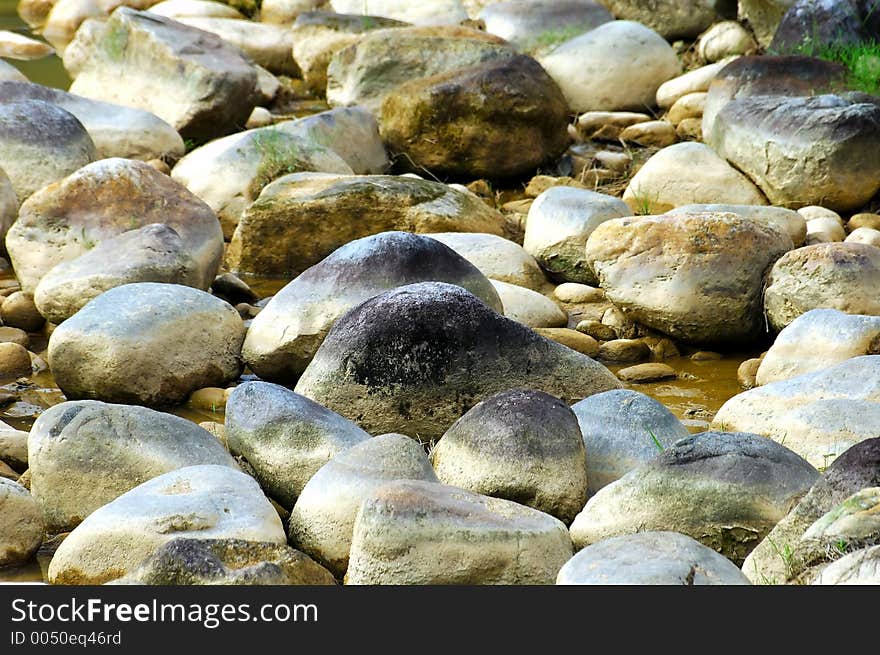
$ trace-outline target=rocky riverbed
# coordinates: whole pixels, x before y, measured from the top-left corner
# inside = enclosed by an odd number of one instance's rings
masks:
[[[880,549],[880,157],[880,0],[657,2],[651,12],[635,0],[369,0],[271,0],[128,2],[1,0],[0,47],[0,387],[0,581],[40,580],[57,584],[877,584]]]

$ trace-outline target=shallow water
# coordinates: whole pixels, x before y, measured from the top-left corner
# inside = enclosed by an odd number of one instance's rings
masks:
[[[66,90],[70,87],[71,80],[64,68],[59,57],[54,55],[40,60],[31,61],[5,60],[26,75],[31,81],[45,85]],[[8,30],[39,39],[39,35],[33,34],[25,22],[21,20],[16,11],[17,0],[0,0],[0,30]]]

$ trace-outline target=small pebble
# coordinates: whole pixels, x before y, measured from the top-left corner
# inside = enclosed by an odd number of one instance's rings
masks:
[[[694,361],[706,361],[719,360],[723,358],[722,354],[712,351],[697,351],[690,356],[690,359]]]
[[[862,227],[880,230],[880,214],[872,213],[859,213],[852,216],[849,220],[846,227],[851,232]]]
[[[554,296],[559,300],[563,302],[574,303],[590,303],[600,301],[604,299],[604,290],[587,285],[569,282],[558,285],[554,291]]]
[[[20,475],[17,473],[7,465],[4,462],[0,461],[0,477],[12,480],[17,481]]]
[[[665,121],[648,121],[650,122],[641,123],[628,127],[620,133],[620,140],[631,142],[644,146],[665,147],[678,142],[678,138],[675,127],[672,123]]]
[[[577,331],[592,337],[597,340],[602,341],[609,341],[617,338],[615,330],[611,327],[595,320],[581,320],[576,327]]]
[[[147,164],[156,170],[165,175],[170,175],[171,169],[169,165],[164,161],[160,159],[152,159],[146,162]]]
[[[29,347],[30,341],[28,334],[21,329],[7,326],[2,326],[0,329],[0,343],[15,343],[20,345],[25,348]]]
[[[798,209],[797,212],[808,222],[815,219],[824,218],[829,218],[835,220],[842,228],[844,223],[840,215],[836,211],[819,206],[813,205]]]
[[[745,389],[750,389],[757,386],[756,379],[757,372],[762,360],[759,358],[747,359],[738,367],[737,374],[738,383]]]
[[[618,371],[617,376],[622,380],[630,382],[649,382],[662,380],[676,377],[676,371],[668,365],[663,363],[644,363],[625,368]]]
[[[645,341],[650,349],[654,359],[660,360],[672,358],[680,356],[680,352],[675,342],[668,338],[664,337],[645,337]]]
[[[595,339],[578,331],[567,328],[535,328],[535,332],[582,354],[592,357],[596,356],[600,349],[599,345]]]
[[[18,290],[7,297],[0,306],[0,317],[5,325],[19,328],[27,332],[35,332],[44,326],[45,320],[38,311],[31,296]]]
[[[272,125],[274,122],[273,116],[269,110],[263,107],[255,107],[252,111],[245,125],[245,129],[252,129]]]
[[[637,325],[627,318],[620,310],[615,307],[610,307],[604,312],[601,322],[613,328],[619,338],[626,339],[630,339],[636,337],[638,333]]]
[[[0,343],[0,377],[5,378],[15,378],[21,376],[32,374],[31,358],[27,350],[19,344],[7,342],[5,343]]]
[[[213,435],[224,447],[228,449],[225,430],[225,424],[213,421],[205,421],[200,423],[198,425]]]
[[[208,387],[199,389],[192,393],[189,399],[189,404],[192,408],[215,412],[221,412],[225,410],[226,398],[224,389],[213,387]]]
[[[212,293],[221,298],[234,305],[242,302],[252,304],[258,301],[258,297],[254,291],[242,280],[237,276],[228,272],[217,276],[212,283],[211,288]]]
[[[601,360],[616,362],[638,362],[646,360],[651,357],[651,351],[647,344],[640,340],[628,339],[617,339],[603,344],[599,347],[598,356]]]

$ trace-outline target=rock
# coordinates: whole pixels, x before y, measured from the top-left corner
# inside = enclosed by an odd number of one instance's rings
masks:
[[[791,251],[777,261],[768,274],[764,295],[764,306],[771,327],[778,332],[803,313],[816,308],[835,309],[852,314],[880,315],[880,297],[877,293],[876,283],[880,272],[880,250],[873,246],[851,242],[847,243],[820,243]]]
[[[563,566],[557,577],[557,585],[742,585],[751,583],[731,561],[688,536],[675,532],[649,531],[609,538],[584,548]]]
[[[490,281],[498,294],[504,309],[504,315],[513,320],[533,328],[563,327],[569,322],[566,313],[561,310],[556,303],[540,293],[518,286],[495,280]]]
[[[699,117],[689,117],[681,120],[676,127],[676,134],[679,140],[684,141],[702,141],[702,119]]]
[[[813,205],[809,206],[801,207],[796,211],[807,221],[818,219],[830,219],[836,222],[839,226],[844,227],[844,221],[838,213],[830,209],[821,206]]]
[[[188,466],[207,464],[237,468],[234,460],[211,434],[186,419],[136,406],[116,405],[93,401],[71,401],[56,405],[44,411],[32,427],[28,441],[28,461],[31,474],[31,493],[40,505],[46,520],[48,530],[55,533],[71,530],[93,512],[140,484],[165,473]]]
[[[127,575],[164,544],[176,538],[229,539],[284,544],[285,537],[280,518],[255,481],[244,473],[224,466],[201,465],[187,467],[166,473],[141,484],[91,514],[61,543],[49,566],[48,577],[51,584],[99,584]]]
[[[245,125],[245,129],[253,129],[272,125],[275,122],[270,111],[262,107],[255,107]]]
[[[662,109],[669,109],[679,100],[686,95],[697,92],[707,92],[712,82],[718,74],[731,60],[725,60],[700,67],[665,82],[657,89],[656,104]]]
[[[19,204],[15,191],[10,180],[0,166],[0,243],[3,243],[9,228],[16,219],[18,214]]]
[[[866,227],[861,227],[853,230],[844,240],[845,243],[857,243],[874,246],[875,247],[880,247],[880,230]]]
[[[660,120],[641,123],[625,128],[620,134],[620,140],[627,142],[632,142],[645,147],[651,146],[661,148],[671,145],[677,142],[678,138],[675,127],[671,122]]]
[[[596,340],[592,337],[574,330],[566,328],[539,328],[534,328],[535,332],[544,337],[567,347],[589,357],[596,357],[599,351],[599,345]]]
[[[781,19],[769,47],[773,52],[781,54],[797,53],[806,46],[815,52],[822,52],[823,48],[836,48],[857,46],[875,42],[880,35],[880,22],[874,14],[877,7],[873,0],[835,0],[831,2],[816,2],[812,0],[796,0],[785,13]]]
[[[40,27],[45,24],[45,21],[54,4],[53,0],[21,0],[17,8],[17,12],[22,20],[26,22],[31,28]]]
[[[18,33],[6,30],[0,31],[0,57],[26,61],[40,59],[51,55],[55,52],[53,48],[44,42],[33,39]]]
[[[193,392],[186,403],[193,408],[216,413],[224,411],[226,403],[226,398],[225,389],[217,387],[204,387]]]
[[[176,538],[169,541],[152,554],[136,569],[123,578],[117,579],[114,584],[174,585],[336,585],[332,574],[304,554],[287,546],[264,542],[255,542],[233,539]]]
[[[678,99],[669,110],[666,119],[678,128],[683,121],[689,119],[700,119],[700,126],[707,93],[703,92],[696,92],[687,94]],[[699,130],[696,135],[698,138],[702,135]]]
[[[327,69],[326,97],[331,106],[361,105],[377,114],[386,94],[405,82],[473,66],[496,59],[513,56],[516,52],[501,39],[472,29],[452,26],[441,28],[393,28],[370,31],[356,42],[333,54]]]
[[[609,219],[623,217],[632,213],[629,207],[620,199],[596,192],[562,186],[551,188],[541,194],[532,205],[528,214],[523,244],[523,248],[534,257],[544,269],[556,277],[566,281],[596,284],[596,279],[585,258],[584,251],[587,240],[597,226]]]
[[[540,59],[541,64],[559,85],[572,110],[576,112],[592,111],[640,110],[653,105],[658,87],[681,72],[681,66],[673,49],[660,35],[642,24],[630,21],[611,21],[564,43]]]
[[[460,418],[442,437],[432,452],[431,460],[438,477],[444,483],[478,493],[521,503],[552,515],[568,524],[585,504],[587,487],[586,456],[576,418],[566,404],[546,393],[523,390],[514,390],[497,394],[479,403]]]
[[[39,506],[24,487],[13,481],[0,476],[0,550],[0,567],[12,566],[24,563],[31,559],[43,541],[44,535],[43,517]]]
[[[164,224],[152,224],[102,241],[95,247],[75,259],[65,261],[53,267],[41,280],[34,293],[34,301],[41,315],[54,324],[59,324],[80,310],[86,303],[111,288],[136,282],[174,283],[204,289],[204,276],[180,236],[171,228]]]
[[[617,140],[621,132],[627,127],[652,120],[648,114],[632,112],[587,111],[579,116],[576,125],[577,133],[585,139]]]
[[[182,17],[244,18],[244,15],[235,8],[218,1],[210,0],[164,0],[147,8],[148,12],[169,18],[176,19]]]
[[[880,406],[878,400],[877,368],[880,357],[873,355],[850,358],[828,367],[788,379],[776,381],[735,396],[726,402],[716,414],[713,425],[751,431],[776,439],[800,454],[815,466],[825,468],[839,455],[852,445],[871,437],[880,427]]]
[[[387,290],[403,285],[426,281],[448,282],[465,288],[499,313],[503,312],[502,302],[492,285],[475,267],[443,244],[429,237],[400,232],[386,232],[349,242],[297,277],[274,296],[252,322],[243,346],[243,358],[250,368],[263,379],[293,383],[303,372],[335,321],[353,307]],[[556,312],[550,316],[558,320],[561,312],[552,302],[535,293]]]
[[[618,18],[641,23],[651,28],[667,39],[695,37],[721,18],[734,18],[735,14],[730,2],[723,0],[659,0],[649,4],[639,0],[604,0],[603,4]]]
[[[311,477],[334,456],[351,447],[368,439],[370,435],[343,417],[281,386],[258,381],[245,383],[235,388],[228,400],[226,410],[226,438],[231,451],[245,458],[254,469],[264,488],[286,508],[292,507]]]
[[[86,23],[90,26],[97,22],[105,20],[109,12],[95,0],[52,0],[52,5],[41,31],[44,37],[62,53],[74,37],[79,27]]]
[[[252,303],[256,303],[259,299],[256,293],[243,281],[233,274],[227,272],[217,276],[211,284],[211,292],[221,298],[232,304],[236,304],[241,302]]]
[[[788,234],[730,213],[696,213],[615,219],[599,225],[587,242],[586,257],[597,274],[608,299],[630,319],[670,336],[690,343],[711,344],[750,343],[765,330],[762,306],[763,274],[779,256],[793,247]]]
[[[53,331],[49,341],[48,356],[51,369],[58,385],[69,399],[93,399],[151,406],[171,405],[182,402],[196,389],[208,386],[220,386],[237,377],[240,371],[240,352],[245,330],[239,315],[230,305],[204,292],[180,285],[149,283],[135,283],[116,287],[103,293]],[[139,371],[137,378],[130,375],[133,370]]]
[[[628,382],[641,383],[651,382],[673,378],[677,375],[675,369],[668,365],[663,363],[646,363],[627,367],[619,370],[616,375],[621,379]]]
[[[378,488],[366,497],[355,522],[350,561],[346,581],[350,584],[551,584],[561,566],[571,557],[571,542],[563,523],[551,516],[511,501],[483,496],[449,486],[419,481],[397,481]]]
[[[689,431],[665,406],[652,398],[636,391],[621,389],[593,395],[573,405],[572,409],[577,417],[587,452],[588,495],[592,496],[600,489],[649,461],[663,449],[668,448],[678,440],[689,436]]]
[[[19,100],[40,100],[54,104],[72,114],[87,131],[95,147],[95,159],[120,157],[145,161],[164,158],[175,159],[184,154],[184,142],[176,130],[157,116],[142,110],[85,98],[60,90],[23,81],[19,82],[0,82],[0,103]]]
[[[584,547],[610,537],[644,531],[669,530],[688,535],[739,564],[746,556],[787,512],[791,503],[808,491],[819,475],[813,467],[791,451],[768,439],[749,433],[706,432],[679,440],[650,461],[603,488],[590,499],[570,528],[575,547]]]
[[[375,489],[392,480],[409,479],[437,482],[437,478],[421,446],[408,437],[398,434],[386,434],[369,439],[338,454],[318,470],[306,485],[292,511],[289,526],[290,542],[326,566],[338,577],[342,577],[347,569],[355,520],[362,502],[368,498]]]
[[[615,330],[611,327],[595,320],[585,320],[579,322],[576,327],[577,331],[592,337],[599,341],[609,341],[617,338]]]
[[[854,357],[865,355],[880,354],[880,316],[866,316],[846,314],[835,309],[814,309],[800,315],[782,330],[764,357],[757,375],[757,383],[763,385],[819,370]]]
[[[0,166],[5,172],[20,203],[45,186],[62,178],[92,161],[96,156],[94,144],[83,126],[72,114],[58,106],[38,100],[23,100],[12,102],[0,102]]]
[[[715,116],[707,141],[719,154],[752,178],[774,205],[797,206],[820,204],[839,211],[859,209],[880,189],[880,164],[874,155],[880,143],[880,105],[853,101],[833,94],[805,98],[755,97],[739,98],[725,105]],[[769,143],[768,147],[754,147],[758,143]]]
[[[244,212],[227,250],[227,264],[232,271],[278,277],[294,276],[320,261],[340,246],[355,239],[391,230],[404,230],[417,233],[454,231],[504,234],[504,218],[472,194],[458,191],[438,182],[398,176],[346,176],[303,173],[282,177],[266,187],[255,202]]]
[[[163,223],[177,233],[197,265],[202,288],[208,288],[217,271],[223,251],[222,234],[215,215],[208,206],[176,182],[143,162],[114,158],[99,161],[84,167],[59,182],[36,193],[22,205],[18,219],[7,235],[6,245],[17,276],[24,292],[33,292],[42,278],[56,265],[83,255],[105,240],[156,223]]]
[[[830,217],[821,217],[806,221],[807,229],[806,245],[812,245],[818,243],[843,242],[846,237],[846,234],[840,221]]]
[[[426,441],[440,436],[458,418],[479,401],[495,393],[517,387],[541,390],[570,402],[620,385],[609,371],[586,356],[541,337],[519,323],[503,318],[462,288],[442,283],[421,283],[386,292],[354,308],[337,321],[296,386],[296,391],[358,422],[371,433],[398,431]],[[414,357],[403,357],[400,353],[415,353]]]
[[[558,285],[554,290],[554,297],[561,302],[577,304],[599,302],[604,299],[604,292],[598,288],[583,284],[569,282]]]
[[[515,55],[410,81],[390,90],[383,98],[380,113],[380,133],[389,150],[405,155],[400,163],[414,172],[421,172],[426,169],[440,175],[505,178],[523,174],[560,156],[570,142],[567,134],[568,112],[566,101],[555,82],[533,58],[523,55]]]
[[[880,584],[880,566],[878,566],[878,558],[880,558],[880,546],[873,546],[850,553],[826,566],[810,584],[817,585],[875,585]]]
[[[733,213],[745,218],[773,227],[788,234],[796,248],[804,245],[807,230],[804,218],[796,211],[784,208],[761,205],[707,204],[690,204],[679,206],[667,212],[669,214],[683,214],[703,212],[714,212]]]
[[[795,4],[796,0],[738,0],[738,19],[748,21],[760,45],[765,48],[770,45],[772,39],[784,15],[791,6]]]
[[[717,352],[711,351],[700,350],[693,353],[688,357],[693,361],[717,361],[723,359],[723,354]]]
[[[872,213],[860,213],[852,216],[847,223],[847,228],[852,231],[860,227],[867,227],[875,229],[880,229],[880,214]]]
[[[539,51],[553,46],[576,35],[587,32],[602,24],[614,20],[614,15],[600,3],[593,0],[556,0],[552,2],[536,2],[532,0],[508,0],[489,4],[477,16],[485,23],[486,31],[512,43],[525,52]]]
[[[645,342],[632,339],[614,339],[602,344],[599,349],[598,358],[605,361],[618,362],[636,362],[643,361],[651,357],[651,353],[650,348]]]
[[[752,358],[746,360],[741,363],[737,370],[737,380],[740,386],[746,389],[754,388],[757,384],[757,372],[761,364],[762,358]]]
[[[292,23],[301,15],[309,13],[324,4],[323,0],[264,0],[260,6],[260,21],[268,23],[286,25]]]
[[[712,26],[699,37],[697,44],[697,52],[700,59],[708,63],[714,63],[733,55],[752,55],[757,49],[757,44],[751,33],[737,21],[722,21]]]
[[[805,496],[776,526],[771,532],[752,552],[743,564],[742,571],[756,584],[780,584],[797,574],[801,559],[798,547],[804,534],[812,524],[851,495],[866,487],[876,486],[880,480],[880,439],[872,438],[851,447],[833,462]]]
[[[308,88],[323,95],[327,85],[327,69],[333,55],[348,46],[354,44],[367,32],[378,29],[407,26],[401,22],[379,17],[328,13],[323,11],[307,11],[296,16],[291,31],[293,42],[293,57],[301,69],[303,78]],[[261,12],[261,19],[265,22],[281,22],[266,14],[265,5]]]
[[[218,214],[227,239],[231,237],[242,213],[259,195],[265,186],[279,177],[298,171],[312,171],[343,174],[358,173],[382,173],[388,163],[375,120],[362,108],[343,108],[321,113],[294,121],[283,121],[268,127],[250,130],[217,140],[194,150],[181,160],[172,171],[172,177],[206,202]]]
[[[660,214],[682,205],[701,204],[767,205],[767,201],[760,190],[748,178],[717,155],[705,144],[688,142],[668,146],[656,153],[643,165],[632,179],[624,192],[623,199],[633,211],[645,214]]]
[[[513,241],[491,234],[446,232],[428,234],[431,238],[441,242],[472,264],[486,277],[534,290],[540,291],[549,283],[534,257]]]
[[[45,322],[36,305],[32,296],[20,291],[15,291],[5,298],[0,305],[0,316],[6,326],[20,329],[26,332],[36,332],[42,328]]]
[[[716,116],[724,106],[735,99],[756,96],[814,96],[818,94],[846,91],[847,70],[842,64],[804,56],[744,56],[736,59],[723,68],[716,76],[709,89],[703,117],[703,136],[707,143],[713,129]]]
[[[120,6],[102,26],[79,31],[70,48],[92,54],[74,63],[66,57],[65,66],[75,79],[69,91],[89,98],[131,106],[152,112],[174,127],[184,138],[207,139],[228,134],[244,124],[257,102],[257,72],[241,52],[214,35],[161,16]]]
[[[28,431],[17,430],[4,423],[0,427],[0,461],[2,461],[14,469],[21,470],[27,469],[27,445]]]
[[[28,78],[16,68],[3,60],[0,60],[0,84],[8,81],[13,82],[27,82]]]
[[[635,323],[628,318],[616,307],[612,305],[603,312],[601,319],[602,324],[611,327],[619,339],[632,339],[638,336],[639,330]]]
[[[460,0],[432,0],[414,4],[408,0],[370,0],[367,6],[360,0],[331,0],[329,4],[333,11],[343,14],[360,14],[368,8],[371,15],[388,18],[420,25],[443,25],[459,23],[469,18]]]
[[[31,362],[28,352],[23,346],[13,343],[0,343],[0,378],[6,379],[29,375],[32,373]]]

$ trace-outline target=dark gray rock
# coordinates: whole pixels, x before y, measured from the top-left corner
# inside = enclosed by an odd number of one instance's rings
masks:
[[[621,387],[609,370],[590,358],[540,336],[524,326],[501,316],[463,288],[436,282],[408,285],[382,294],[355,307],[336,322],[296,386],[296,391],[350,418],[372,433],[398,431],[426,441],[440,436],[456,420],[479,401],[495,393],[516,387],[542,390],[570,403],[592,394]]]
[[[769,47],[770,52],[781,54],[805,52],[819,52],[826,47],[855,46],[880,40],[880,6],[876,0],[797,0],[783,16],[777,28]]]

